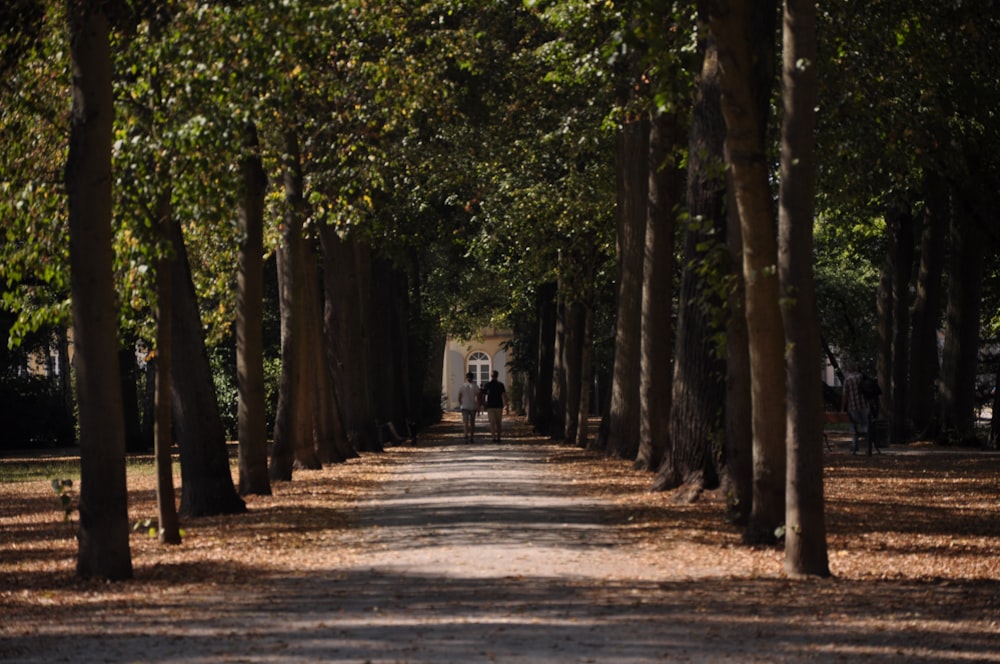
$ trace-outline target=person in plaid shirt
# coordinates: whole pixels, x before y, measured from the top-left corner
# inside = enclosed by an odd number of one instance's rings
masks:
[[[867,400],[862,393],[862,383],[863,377],[855,365],[849,365],[848,372],[843,384],[842,401],[842,410],[847,412],[851,421],[852,429],[852,454],[857,454],[858,450],[859,434],[867,435],[868,429],[870,408]]]

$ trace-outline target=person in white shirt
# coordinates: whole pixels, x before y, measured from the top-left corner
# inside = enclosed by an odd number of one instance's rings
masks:
[[[460,388],[458,394],[458,402],[462,415],[466,442],[473,443],[475,422],[476,416],[481,406],[481,393],[480,388],[474,383],[474,374],[468,373],[466,376],[466,381]]]

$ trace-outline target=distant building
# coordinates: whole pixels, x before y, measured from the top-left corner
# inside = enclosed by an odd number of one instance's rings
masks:
[[[447,410],[458,409],[457,393],[465,378],[465,374],[470,372],[474,374],[476,383],[481,385],[489,381],[492,370],[498,371],[498,379],[509,387],[508,354],[503,345],[513,337],[509,330],[493,328],[483,328],[475,338],[468,340],[448,339],[444,355],[442,386],[443,397],[442,406]]]

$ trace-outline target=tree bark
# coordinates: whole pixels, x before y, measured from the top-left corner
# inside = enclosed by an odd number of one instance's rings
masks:
[[[653,485],[654,491],[684,487],[678,498],[696,500],[703,490],[719,486],[721,457],[720,440],[722,425],[725,369],[714,341],[718,330],[713,327],[711,310],[721,312],[723,304],[709,282],[721,279],[721,274],[709,274],[723,267],[717,262],[722,249],[717,242],[725,232],[725,181],[720,168],[726,131],[719,103],[718,71],[714,48],[709,44],[705,51],[701,75],[696,85],[690,135],[686,201],[690,222],[685,230],[672,379],[672,395],[669,419],[669,442]]]
[[[310,353],[308,334],[308,298],[315,293],[304,267],[308,258],[303,229],[303,179],[297,134],[293,129],[284,132],[284,159],[283,170],[285,209],[280,245],[277,251],[281,317],[281,352],[282,364],[270,474],[271,481],[291,481],[294,466],[316,470],[321,467],[314,435],[315,394],[310,376],[310,363],[316,360]]]
[[[343,414],[343,424],[348,443],[354,451],[372,451],[377,449],[370,389],[371,374],[368,366],[367,339],[371,326],[363,312],[362,297],[370,297],[369,293],[362,293],[362,282],[371,281],[362,278],[359,260],[361,249],[356,237],[341,238],[334,226],[320,227],[323,257],[324,299],[324,324],[327,341],[328,362],[332,372],[334,389]]]
[[[551,388],[552,398],[552,410],[546,435],[553,440],[563,440],[565,436],[565,426],[567,407],[566,393],[567,387],[566,365],[567,307],[563,296],[558,293],[555,305],[555,330],[553,352],[553,371]]]
[[[175,433],[180,449],[182,484],[180,514],[186,516],[204,516],[245,512],[246,505],[237,493],[232,480],[225,434],[218,408],[218,403],[203,335],[202,323],[181,227],[177,219],[170,219],[172,262],[170,271],[172,278],[172,337],[171,380]]]
[[[725,10],[709,12],[709,25],[717,41],[720,60],[722,107],[727,126],[726,157],[731,170],[743,240],[743,272],[746,290],[746,314],[751,375],[754,483],[753,502],[746,537],[749,542],[774,542],[775,532],[785,519],[785,410],[783,397],[786,393],[783,325],[778,302],[777,249],[764,128],[759,101],[771,84],[755,76],[754,43],[773,41],[774,3],[731,0]]]
[[[308,431],[310,452],[304,457],[310,461],[315,455],[321,463],[340,463],[357,455],[350,446],[343,422],[342,411],[334,390],[331,366],[325,359],[329,357],[325,341],[323,314],[320,309],[323,299],[319,291],[320,281],[317,266],[318,259],[316,237],[302,237],[300,273],[302,286],[294,296],[302,300],[302,341],[299,359],[302,363],[302,388],[306,398],[300,415],[303,419],[303,431]],[[305,459],[298,459],[301,464]]]
[[[945,335],[939,399],[942,411],[941,419],[943,427],[942,436],[947,436],[947,442],[968,443],[974,441],[975,387],[978,362],[981,299],[984,264],[984,243],[973,208],[967,197],[959,200],[958,213],[952,220],[951,237],[951,264],[945,327]]]
[[[574,301],[567,305],[567,315],[564,351],[564,358],[566,389],[565,396],[565,423],[563,440],[572,443],[576,442],[579,429],[583,369],[581,365],[583,350],[584,319],[586,315],[585,306],[581,301]]]
[[[263,360],[263,240],[264,202],[267,180],[261,160],[259,141],[256,126],[250,122],[244,127],[243,154],[241,165],[243,190],[237,216],[240,237],[237,277],[236,348],[238,402],[238,424],[239,494],[244,495],[272,495],[267,464],[267,441]]]
[[[119,348],[119,362],[123,410],[126,434],[126,453],[141,453],[149,451],[143,444],[139,402],[137,390],[138,367],[136,361],[136,351],[134,338],[123,339],[124,345]]]
[[[671,327],[673,298],[675,219],[679,175],[674,155],[678,136],[677,116],[673,114],[667,115],[659,114],[651,119],[650,128],[648,174],[648,196],[641,310],[640,415],[639,443],[636,466],[647,471],[659,468],[669,444],[669,431],[672,389],[668,377],[672,376],[671,355],[673,337]]]
[[[639,390],[641,355],[641,325],[644,252],[648,197],[648,160],[649,122],[646,116],[625,121],[620,142],[620,167],[622,171],[622,205],[617,216],[617,239],[619,259],[615,337],[615,354],[611,397],[605,453],[614,457],[634,460],[638,454],[639,442]]]
[[[813,274],[813,225],[815,182],[814,134],[817,81],[816,5],[814,0],[785,0],[783,16],[783,72],[781,148],[781,174],[779,202],[779,267],[787,363],[787,407],[786,442],[787,460],[785,538],[785,569],[791,576],[812,575],[825,577],[830,575],[827,552],[824,507],[821,365],[822,353]]]
[[[386,258],[374,257],[372,261],[372,300],[374,319],[370,360],[372,369],[375,419],[379,425],[393,424],[399,432],[404,426],[409,410],[409,383],[407,350],[408,344],[405,330],[407,301],[404,275]]]
[[[64,170],[68,201],[70,241],[70,275],[80,436],[79,544],[76,571],[79,577],[115,580],[131,578],[133,573],[129,542],[125,461],[125,435],[119,374],[111,231],[112,207],[112,176],[111,153],[114,110],[111,77],[110,27],[101,2],[94,0],[68,0],[67,5],[72,75],[72,109],[70,119],[69,152]]]
[[[536,306],[538,325],[538,356],[534,384],[534,404],[535,418],[532,423],[536,432],[546,436],[550,425],[553,395],[551,390],[555,361],[556,313],[556,285],[551,282],[538,285],[536,296]]]
[[[940,375],[938,335],[942,295],[942,279],[947,245],[948,209],[947,185],[939,175],[930,172],[925,178],[923,188],[925,205],[917,283],[911,323],[912,327],[909,366],[910,383],[908,415],[919,435],[933,437],[937,435],[935,411],[936,383]]]
[[[584,449],[588,447],[590,434],[590,424],[589,420],[591,412],[590,404],[592,396],[592,384],[594,376],[593,365],[593,306],[588,302],[583,305],[580,351],[580,380],[579,411],[577,431],[575,439],[576,446]]]
[[[729,173],[727,177],[727,243],[733,287],[729,294],[729,313],[726,330],[725,475],[719,480],[727,501],[728,516],[734,523],[744,526],[748,524],[753,498],[753,450],[751,380],[748,337],[745,312],[745,287],[742,274],[742,234]]]
[[[891,297],[892,333],[890,374],[888,406],[889,442],[896,444],[907,442],[906,406],[908,395],[908,348],[910,325],[909,317],[910,305],[909,298],[914,249],[913,218],[908,210],[891,210],[887,215],[887,223],[889,227],[890,251],[892,267],[892,290]]]
[[[172,261],[169,254],[163,253],[158,257],[156,267],[156,292],[157,343],[156,352],[161,368],[156,373],[154,401],[154,454],[156,462],[156,488],[158,519],[158,538],[160,543],[176,545],[181,543],[180,531],[174,490],[172,457],[173,437],[171,400],[172,381],[171,364],[173,334],[172,321],[173,292],[172,287]],[[166,184],[169,180],[169,173],[157,179],[165,189],[159,195],[156,207],[157,213],[156,225],[162,240],[161,253],[169,246],[172,206],[171,202],[172,188]]]
[[[891,253],[887,251],[885,259],[881,269],[876,295],[877,328],[876,371],[878,384],[883,388],[879,399],[878,408],[878,413],[886,413],[889,408],[891,389],[885,389],[890,387],[892,379],[893,301],[893,269]]]

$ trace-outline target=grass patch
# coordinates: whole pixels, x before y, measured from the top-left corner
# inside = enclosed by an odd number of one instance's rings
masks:
[[[80,461],[78,456],[39,457],[8,459],[0,458],[0,484],[7,484],[57,479],[71,479],[77,483],[80,478]],[[130,475],[142,476],[155,474],[155,466],[154,457],[150,455],[134,455],[126,458],[126,472]],[[174,455],[174,472],[179,474],[179,457]]]

